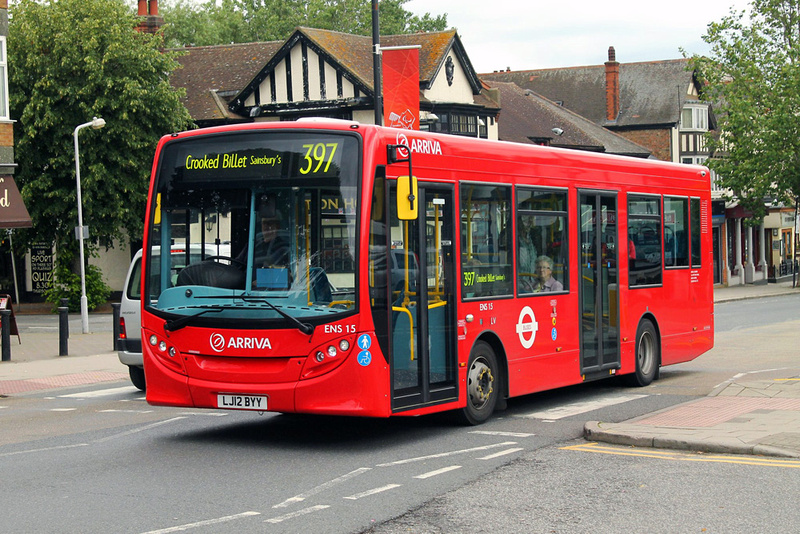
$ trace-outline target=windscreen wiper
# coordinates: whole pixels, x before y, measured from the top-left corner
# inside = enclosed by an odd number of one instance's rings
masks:
[[[308,323],[304,323],[295,317],[283,311],[264,298],[260,297],[253,297],[242,294],[242,295],[233,296],[227,295],[209,295],[199,296],[195,298],[206,298],[211,299],[218,298],[235,299],[250,302],[261,303],[265,304],[271,309],[286,319],[295,324],[299,331],[309,336],[313,334],[315,328],[314,325]],[[196,315],[185,319],[190,319],[200,314]]]
[[[210,312],[219,312],[226,308],[223,307],[208,307],[193,315],[183,316],[176,319],[169,320],[164,324],[164,329],[168,331],[175,331],[184,327],[195,318]]]
[[[256,302],[263,303],[280,315],[296,325],[297,328],[303,333],[309,336],[313,334],[315,328],[314,325],[308,323],[304,323],[295,317],[283,311],[265,299],[258,297],[250,297],[242,295],[242,296],[235,297],[248,302]]]

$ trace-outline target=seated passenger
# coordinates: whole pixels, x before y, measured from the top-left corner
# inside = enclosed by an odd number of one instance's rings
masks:
[[[553,263],[552,259],[547,256],[539,256],[536,261],[536,271],[538,279],[538,285],[535,291],[554,292],[563,291],[563,284],[552,276],[552,271]]]

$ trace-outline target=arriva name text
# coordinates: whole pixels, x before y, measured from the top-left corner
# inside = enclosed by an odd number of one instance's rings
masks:
[[[269,338],[239,337],[232,337],[228,339],[227,348],[240,349],[272,349],[272,347]]]

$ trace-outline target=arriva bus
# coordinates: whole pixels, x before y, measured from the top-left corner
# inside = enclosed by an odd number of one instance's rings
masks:
[[[482,423],[508,398],[617,375],[626,375],[632,385],[645,386],[658,377],[660,367],[691,360],[713,347],[712,257],[709,171],[703,167],[363,125],[354,122],[321,119],[215,127],[165,136],[158,145],[153,168],[145,233],[142,328],[148,403],[156,405],[383,417],[459,410],[468,423]],[[176,244],[206,250],[206,245],[224,245],[230,256],[208,256],[199,261],[158,254]]]

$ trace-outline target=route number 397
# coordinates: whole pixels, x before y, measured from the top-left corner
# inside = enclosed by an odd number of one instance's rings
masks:
[[[319,173],[321,168],[323,173],[327,173],[338,147],[338,143],[318,143],[314,144],[306,144],[302,145],[306,152],[303,159],[306,164],[298,171],[303,175]]]

